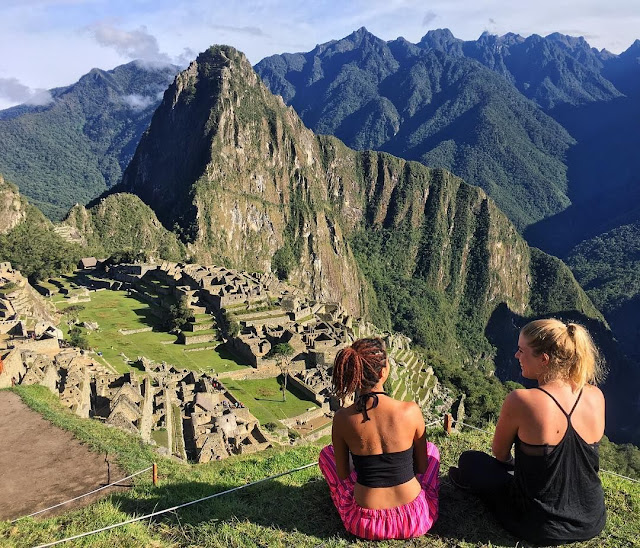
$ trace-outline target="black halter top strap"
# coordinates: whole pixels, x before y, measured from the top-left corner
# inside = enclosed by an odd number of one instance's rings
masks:
[[[358,395],[355,399],[356,410],[363,413],[364,421],[370,420],[367,410],[367,401],[370,397],[372,400],[371,410],[378,406],[378,395],[389,395],[385,392],[381,391],[379,392],[370,392]]]
[[[569,413],[567,413],[554,396],[546,390],[540,387],[534,387],[548,395],[555,403],[560,410],[564,413],[570,423],[571,417],[580,400],[583,390],[581,389],[574,404]]]

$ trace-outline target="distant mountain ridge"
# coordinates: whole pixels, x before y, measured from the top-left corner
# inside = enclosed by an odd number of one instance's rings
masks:
[[[152,68],[133,62],[108,71],[95,68],[71,86],[50,90],[55,101],[45,106],[18,106],[0,112],[0,172],[20,187],[21,192],[53,219],[61,219],[75,202],[86,203],[119,181],[166,87],[177,73],[177,67]]]
[[[272,92],[283,96],[285,102],[293,106],[307,125],[316,132],[336,135],[353,148],[381,150],[434,167],[443,167],[485,190],[520,228],[561,211],[569,205],[564,157],[574,141],[560,125],[521,95],[508,81],[475,61],[450,52],[432,34],[429,41],[441,46],[439,50],[424,44],[412,44],[401,38],[386,43],[362,28],[343,39],[320,45],[310,52],[268,57],[256,65],[256,70]],[[440,33],[443,40],[450,35]]]
[[[615,85],[601,74],[604,67],[615,56],[605,51],[599,51],[590,47],[583,37],[574,37],[556,33],[543,37],[535,34],[525,38],[512,33],[501,36],[485,33],[476,41],[457,40],[448,29],[440,29],[427,32],[418,45],[424,48],[439,50],[455,56],[471,58],[503,76],[517,87],[519,91],[546,110],[565,104],[577,105],[595,101],[611,100],[622,95]]]

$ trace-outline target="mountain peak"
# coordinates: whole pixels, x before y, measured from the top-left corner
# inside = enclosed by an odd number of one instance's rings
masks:
[[[640,57],[640,40],[636,39],[630,47],[619,55],[622,57]]]
[[[384,41],[373,34],[366,29],[367,28],[363,26],[358,29],[342,40],[348,40],[353,42],[357,45],[368,43],[380,42],[384,43]]]
[[[443,40],[457,40],[449,28],[440,28],[438,29],[433,29],[428,31],[423,37],[420,41],[424,41],[428,39]]]
[[[581,49],[588,50],[590,49],[590,46],[582,35],[578,37],[562,34],[558,32],[554,32],[546,36],[546,39],[560,44],[566,47],[571,50]]]
[[[453,49],[460,48],[463,41],[455,37],[449,29],[445,28],[443,29],[438,29],[430,30],[423,36],[418,45],[424,48],[432,48],[436,50],[447,52],[451,52]]]

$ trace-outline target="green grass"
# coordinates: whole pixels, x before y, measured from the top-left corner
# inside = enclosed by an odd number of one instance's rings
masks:
[[[243,368],[229,357],[223,357],[215,350],[206,350],[199,352],[185,352],[185,346],[178,344],[161,344],[168,341],[176,342],[178,337],[160,329],[161,320],[151,313],[151,305],[128,296],[124,291],[106,291],[90,292],[91,302],[81,303],[85,308],[76,315],[79,320],[97,322],[99,326],[99,331],[86,331],[86,336],[91,347],[96,351],[102,352],[104,359],[120,373],[128,372],[131,368],[122,358],[121,353],[133,361],[139,356],[144,356],[158,363],[163,361],[186,369],[225,372]],[[139,329],[146,327],[153,327],[155,331],[126,335],[122,335],[119,330]],[[71,304],[67,301],[54,301],[61,312]],[[69,327],[63,322],[59,325],[66,335]]]
[[[164,429],[154,430],[151,433],[152,440],[153,439],[159,447],[168,447],[168,434],[167,430],[163,428]]]
[[[274,422],[299,415],[305,412],[311,407],[318,407],[315,402],[300,398],[297,392],[292,392],[288,384],[286,394],[286,401],[282,402],[282,390],[277,378],[267,378],[269,379],[246,380],[225,380],[224,384],[239,401],[243,403],[262,425],[268,422]]]
[[[516,547],[517,540],[503,531],[478,500],[453,488],[446,478],[446,471],[465,449],[488,450],[491,435],[474,431],[448,437],[442,431],[431,429],[428,436],[441,450],[440,517],[428,536],[410,541],[367,542],[358,540],[345,532],[317,467],[297,472],[157,517],[77,541],[73,546],[122,547],[145,546],[180,547],[340,547],[344,546],[466,548],[479,546]],[[267,450],[256,455],[232,457],[222,461],[199,465],[185,465],[156,455],[136,437],[94,421],[81,419],[67,411],[49,391],[40,386],[14,388],[27,404],[55,424],[70,431],[93,450],[117,456],[119,465],[130,474],[158,461],[160,481],[157,488],[152,487],[150,473],[135,478],[133,489],[111,495],[80,510],[72,511],[55,518],[27,519],[16,523],[0,522],[0,546],[18,548],[49,542],[167,508],[252,482],[317,460],[319,444]],[[570,545],[575,548],[618,547],[635,546],[640,532],[640,485],[602,473],[608,516],[607,526],[599,537],[591,541]]]

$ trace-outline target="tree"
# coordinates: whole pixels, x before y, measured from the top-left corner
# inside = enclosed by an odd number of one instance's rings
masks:
[[[194,318],[193,311],[188,306],[187,299],[184,295],[177,304],[170,306],[167,321],[170,329],[181,329],[190,321]]]
[[[291,357],[295,352],[294,348],[288,343],[278,343],[269,352],[269,357],[275,357],[277,366],[279,367],[283,378],[282,387],[282,394],[283,402],[286,402],[286,394],[287,378],[289,370]]]
[[[89,349],[89,344],[87,339],[83,332],[79,327],[76,326],[69,330],[69,340],[71,345],[85,350]]]
[[[225,336],[229,338],[237,336],[241,332],[241,327],[235,316],[227,310],[224,310],[220,317],[220,326]]]

